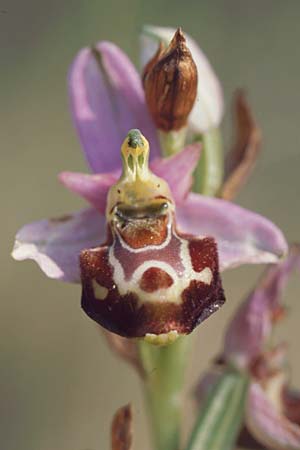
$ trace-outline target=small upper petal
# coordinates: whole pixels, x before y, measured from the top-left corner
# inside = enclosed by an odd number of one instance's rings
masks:
[[[71,191],[79,195],[85,199],[100,212],[103,214],[105,213],[107,196],[109,188],[118,180],[120,171],[103,174],[87,174],[72,172],[63,172],[59,174],[59,180]]]
[[[167,182],[172,192],[175,202],[179,204],[183,202],[188,193],[192,183],[192,174],[197,164],[200,154],[200,144],[194,144],[187,147],[181,152],[168,158],[156,158],[150,165],[151,170],[158,176],[164,178]],[[121,172],[119,170],[104,174],[87,174],[71,172],[63,172],[59,175],[59,179],[68,189],[84,198],[101,213],[105,213],[107,196],[109,188],[118,180]]]
[[[79,255],[81,250],[99,245],[105,238],[106,225],[104,216],[100,215],[95,209],[86,209],[74,214],[53,219],[40,221],[25,225],[17,234],[12,255],[16,260],[20,260],[31,259],[37,262],[41,269],[48,277],[71,282],[80,282],[79,261]]]
[[[249,364],[252,360],[260,355],[263,350],[267,339],[270,335],[274,318],[280,307],[280,303],[282,292],[290,274],[296,268],[300,268],[300,245],[293,245],[290,250],[288,257],[281,263],[267,268],[256,288],[250,294],[242,304],[229,325],[225,336],[224,349],[224,357],[242,366]]]
[[[184,231],[197,235],[202,235],[211,236],[215,238],[218,244],[220,264],[221,269],[225,269],[247,263],[273,263],[278,261],[287,251],[287,243],[280,229],[269,220],[257,214],[232,203],[219,199],[207,197],[191,193],[183,204],[177,208],[177,222]]]
[[[256,440],[268,448],[278,450],[299,450],[300,446],[300,427],[287,419],[281,412],[276,409],[263,390],[261,386],[257,383],[253,383],[249,390],[248,399],[246,409],[246,423],[247,427]]]
[[[201,146],[198,144],[193,144],[188,146],[182,151],[168,158],[158,158],[153,161],[150,166],[153,172],[160,177],[164,178],[167,182],[172,192],[176,204],[181,204],[185,199],[191,187],[193,180],[192,175],[197,165],[199,159]]]
[[[119,150],[125,134],[132,128],[140,128],[151,143],[152,149],[152,155],[159,154],[159,147],[154,126],[146,108],[143,89],[139,75],[127,56],[113,43],[102,41],[93,50],[86,48],[82,49],[75,58],[70,70],[68,79],[71,108],[74,124],[76,128],[89,165],[94,172],[107,172],[120,167]]]
[[[189,117],[188,123],[192,131],[201,133],[219,125],[221,121],[224,107],[223,102],[223,93],[219,81],[214,72],[207,58],[194,40],[190,36],[186,35],[187,45],[192,54],[194,60],[196,64],[198,73],[198,89],[196,101]],[[168,45],[175,33],[177,29],[152,26],[145,26],[141,38],[141,60],[144,67],[156,52],[158,43],[162,41]]]

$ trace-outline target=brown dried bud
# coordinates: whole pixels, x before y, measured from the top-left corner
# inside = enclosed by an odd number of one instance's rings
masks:
[[[188,116],[195,102],[197,91],[197,69],[191,53],[187,47],[185,38],[180,28],[176,32],[168,48],[164,50],[161,44],[153,58],[149,61],[144,70],[143,78],[146,100],[149,110],[157,127],[161,130],[166,131],[178,130],[185,126],[187,121]]]
[[[145,82],[146,78],[150,72],[162,56],[165,52],[165,44],[164,46],[163,42],[160,42],[157,50],[153,57],[151,58],[145,66],[143,70],[142,77],[143,85]]]

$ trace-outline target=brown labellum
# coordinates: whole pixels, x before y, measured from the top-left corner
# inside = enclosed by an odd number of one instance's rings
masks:
[[[197,69],[181,29],[178,29],[175,34],[169,46],[165,49],[160,45],[157,52],[145,67],[143,78],[146,99],[149,110],[157,127],[163,131],[179,130],[186,125],[187,119],[196,99],[197,89]]]
[[[81,266],[83,291],[82,296],[82,307],[89,316],[108,330],[126,337],[144,337],[148,334],[160,335],[174,331],[180,334],[188,334],[200,323],[220,307],[225,302],[219,274],[216,244],[212,238],[202,238],[186,237],[177,232],[169,221],[166,239],[159,245],[134,248],[127,245],[120,234],[112,230],[113,240],[107,245],[82,252],[80,260]],[[145,229],[147,224],[136,221],[135,227]],[[152,230],[148,227],[148,236]]]

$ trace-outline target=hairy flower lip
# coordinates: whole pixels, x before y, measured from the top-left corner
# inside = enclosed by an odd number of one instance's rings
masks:
[[[214,285],[210,287],[200,282],[190,286],[183,293],[185,298],[177,303],[160,301],[160,296],[155,300],[139,304],[138,296],[127,293],[122,297],[115,286],[112,271],[112,267],[108,264],[108,249],[103,247],[89,251],[84,251],[81,256],[82,280],[83,284],[82,307],[91,318],[109,330],[126,337],[143,337],[148,334],[160,335],[174,330],[181,334],[188,334],[200,323],[221,306],[225,302],[217,270],[214,267]],[[105,286],[107,297],[99,300],[96,296],[98,285]],[[212,242],[206,242],[206,245],[212,245]],[[93,280],[97,280],[97,285],[93,284]],[[215,261],[217,257],[212,255]]]

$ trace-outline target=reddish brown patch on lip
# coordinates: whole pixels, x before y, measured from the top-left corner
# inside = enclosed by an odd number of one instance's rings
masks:
[[[168,217],[165,215],[158,217],[154,218],[146,218],[135,220],[129,220],[117,226],[118,231],[125,242],[133,249],[137,249],[153,245],[158,245],[162,244],[165,240],[167,236],[167,227]]]
[[[216,268],[218,259],[217,250],[215,245],[214,238],[207,237],[203,239],[197,239],[195,238],[190,240],[189,245],[189,250],[192,264],[193,268],[196,272],[200,272],[208,266],[213,272]]]
[[[142,302],[135,293],[129,291],[122,296],[114,281],[114,270],[109,261],[109,246],[104,246],[96,249],[86,250],[81,253],[80,261],[82,280],[82,307],[88,316],[107,329],[124,337],[144,337],[147,333],[160,334],[175,330],[180,334],[188,334],[201,322],[213,313],[223,304],[225,300],[218,269],[218,262],[216,245],[213,239],[208,238],[207,245],[210,243],[211,258],[209,267],[212,271],[213,277],[210,284],[191,279],[190,283],[176,303],[161,300],[159,295],[152,301]],[[95,297],[94,286],[95,281],[103,287],[107,288],[108,292],[106,297],[100,301]],[[170,282],[165,276],[155,270],[152,275],[164,285]],[[191,242],[195,239],[190,238],[190,245],[194,250],[198,244]],[[147,281],[146,288],[153,288],[151,279]],[[146,277],[151,277],[151,268]],[[206,255],[206,265],[208,260]]]
[[[140,288],[146,292],[151,293],[156,291],[160,289],[165,289],[169,287],[173,284],[173,280],[169,274],[163,270],[155,267],[153,267],[145,271],[140,281]]]

